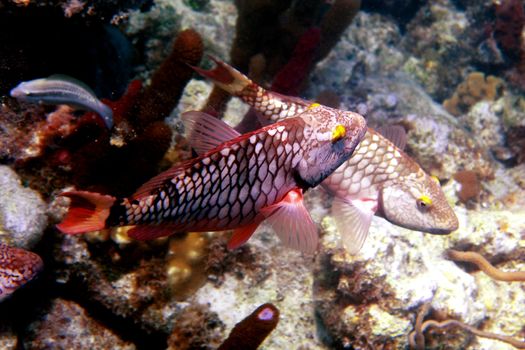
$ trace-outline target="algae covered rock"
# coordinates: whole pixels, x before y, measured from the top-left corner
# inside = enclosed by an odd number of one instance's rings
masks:
[[[0,166],[0,197],[4,199],[0,203],[0,241],[13,246],[25,248],[31,248],[40,240],[47,225],[46,204],[38,193],[28,188],[22,186],[20,179],[12,169],[7,166]]]
[[[47,349],[52,348],[88,350],[95,349],[103,349],[132,350],[136,348],[132,343],[121,340],[118,336],[98,322],[92,319],[82,307],[74,302],[61,299],[54,299],[43,318],[32,323],[29,328],[30,335],[24,342],[25,348],[38,349]]]

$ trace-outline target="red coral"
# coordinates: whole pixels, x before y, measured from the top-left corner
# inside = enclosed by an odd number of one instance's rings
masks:
[[[523,8],[523,4],[521,0],[507,0],[495,5],[495,12],[496,20],[494,25],[493,34],[500,47],[506,55],[515,60],[520,58],[520,52],[522,49],[522,40],[521,35],[523,27],[525,23],[525,13]]]
[[[274,79],[270,90],[287,95],[298,95],[305,80],[308,76],[312,68],[315,56],[320,43],[321,36],[321,32],[319,28],[314,27],[309,29],[301,36],[296,45],[289,61],[277,74]]]

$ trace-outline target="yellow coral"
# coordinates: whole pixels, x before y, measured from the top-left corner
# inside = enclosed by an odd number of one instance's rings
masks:
[[[202,286],[206,279],[204,259],[206,255],[209,238],[206,233],[198,232],[190,232],[181,238],[177,236],[170,238],[169,247],[167,255],[167,275],[170,286],[175,298],[181,300],[190,295],[196,290]]]
[[[444,101],[443,105],[448,112],[456,116],[466,113],[474,104],[482,100],[495,100],[499,95],[503,81],[495,76],[486,76],[480,72],[472,72],[466,77],[465,81],[458,85],[455,92],[452,97]]]

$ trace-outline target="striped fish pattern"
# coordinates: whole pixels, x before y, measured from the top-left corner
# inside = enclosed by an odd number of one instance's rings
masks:
[[[401,227],[436,234],[448,234],[458,228],[458,219],[447,201],[437,180],[429,175],[410,157],[402,149],[407,141],[403,130],[395,129],[383,129],[388,138],[369,127],[364,137],[356,148],[354,154],[328,177],[322,182],[322,187],[335,196],[332,212],[345,247],[351,254],[356,254],[361,248],[367,236],[372,217],[378,215]],[[214,59],[216,67],[209,71],[194,67],[195,70],[229,93],[240,98],[255,109],[263,119],[274,122],[291,117],[306,110],[312,102],[298,98],[285,96],[262,88],[241,73],[220,60]]]
[[[66,233],[80,233],[114,226],[137,225],[127,233],[135,239],[150,239],[171,234],[177,231],[210,231],[243,228],[232,245],[237,246],[248,238],[263,219],[273,220],[273,226],[280,228],[278,233],[288,245],[305,250],[315,249],[316,236],[315,227],[302,203],[302,191],[318,185],[343,162],[348,159],[366,131],[366,124],[362,116],[355,113],[339,111],[314,104],[303,113],[244,135],[240,135],[220,120],[200,112],[188,112],[182,117],[198,152],[203,155],[174,167],[152,179],[144,185],[130,198],[119,200],[109,196],[80,191],[62,194],[72,199],[69,212],[58,228]],[[289,219],[282,215],[291,209],[291,219],[297,215],[298,220],[285,222]],[[302,230],[306,230],[309,244],[303,243]]]

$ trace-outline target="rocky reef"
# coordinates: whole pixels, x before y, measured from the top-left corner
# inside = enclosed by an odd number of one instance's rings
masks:
[[[0,303],[0,348],[32,348],[213,349],[230,346],[226,340],[252,321],[258,307],[270,303],[279,316],[268,327],[253,328],[262,349],[509,349],[522,346],[525,293],[522,276],[525,267],[525,98],[523,94],[524,11],[522,1],[419,0],[399,1],[301,1],[241,0],[71,1],[48,1],[40,7],[35,1],[8,1],[0,5],[0,46],[7,54],[0,57],[0,195],[0,244],[17,256],[31,250],[29,264],[18,258],[15,270],[0,258],[1,287],[14,281],[3,277],[14,271],[26,277],[27,286],[10,292]],[[79,235],[63,235],[55,228],[69,205],[58,193],[74,188],[128,196],[147,179],[172,164],[192,156],[178,119],[181,111],[206,110],[234,125],[244,119],[248,108],[194,74],[190,66],[210,67],[204,53],[222,58],[264,87],[363,114],[372,128],[395,124],[407,131],[406,153],[439,181],[459,220],[459,229],[448,235],[432,235],[400,228],[379,217],[373,218],[368,238],[359,254],[350,255],[344,250],[330,210],[332,198],[320,189],[309,190],[304,199],[321,233],[318,251],[311,256],[284,248],[273,231],[264,224],[246,244],[232,252],[225,247],[231,232],[204,233],[188,232],[147,242],[132,241],[123,227]],[[64,106],[33,105],[14,100],[7,95],[19,81],[48,76],[62,72],[83,80],[113,110],[115,127],[109,131],[95,114]],[[466,259],[461,253],[482,255],[486,261]],[[56,41],[46,39],[62,32]]]

